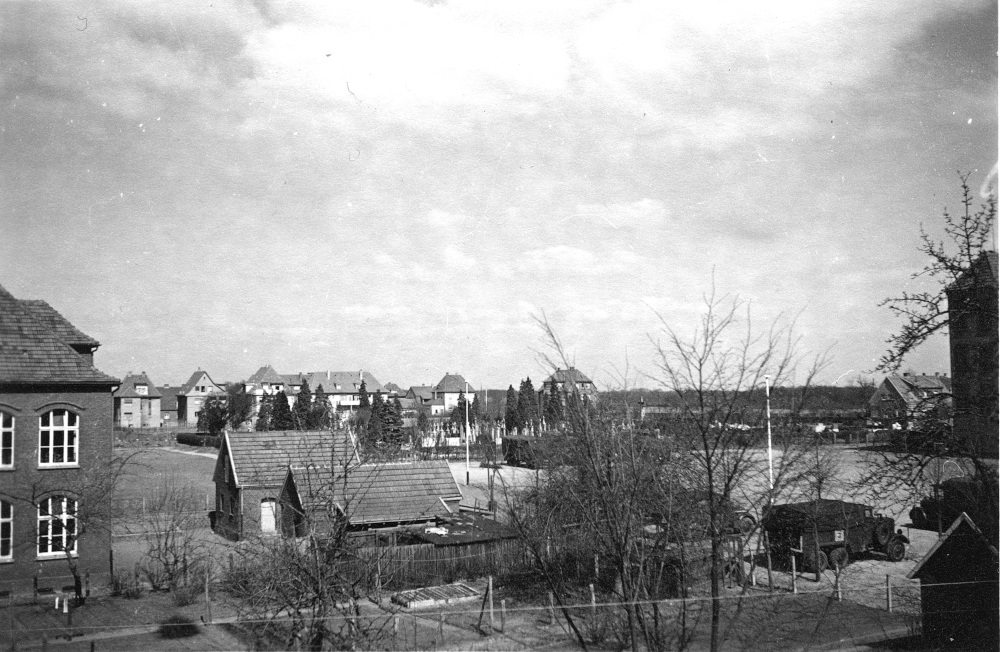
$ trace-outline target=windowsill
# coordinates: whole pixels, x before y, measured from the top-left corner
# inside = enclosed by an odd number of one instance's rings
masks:
[[[16,467],[12,465],[10,466],[0,466],[0,472],[11,471],[15,471]]]
[[[40,470],[53,469],[76,469],[80,468],[80,464],[77,462],[72,463],[43,464],[39,463],[37,468]]]
[[[51,553],[36,553],[36,561],[66,560],[66,554],[63,550],[59,552]],[[71,558],[78,558],[78,552],[71,553]]]
[[[8,557],[6,558],[0,558],[0,564],[11,564],[15,561],[13,557]]]

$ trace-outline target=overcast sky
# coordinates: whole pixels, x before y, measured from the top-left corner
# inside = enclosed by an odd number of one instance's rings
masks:
[[[921,285],[908,279],[924,263],[916,250],[920,223],[938,233],[942,208],[958,206],[960,169],[978,192],[997,160],[997,6],[990,1],[732,2],[483,2],[72,2],[0,4],[0,283],[17,297],[44,299],[102,344],[96,366],[111,374],[146,370],[157,384],[182,382],[199,366],[218,380],[241,380],[266,363],[282,372],[362,369],[403,386],[436,382],[446,371],[463,373],[472,384],[499,387],[545,376],[534,352],[543,346],[534,316],[544,310],[580,368],[606,387],[619,371],[652,372],[649,336],[656,336],[659,315],[682,331],[694,326],[701,296],[712,288],[746,298],[760,320],[796,313],[805,350],[833,349],[825,382],[847,382],[874,368],[895,323],[880,299]],[[940,337],[908,360],[915,371],[949,371],[946,340]]]

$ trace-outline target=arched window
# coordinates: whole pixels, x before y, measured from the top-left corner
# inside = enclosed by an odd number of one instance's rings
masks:
[[[54,496],[43,499],[38,505],[38,546],[37,551],[39,556],[63,554],[67,552],[75,553],[77,548],[76,544],[77,526],[76,518],[77,512],[77,502],[74,498],[63,496]]]
[[[13,454],[14,450],[14,417],[8,413],[0,411],[0,468],[12,468],[14,464]]]
[[[42,415],[40,419],[39,452],[39,466],[78,465],[78,450],[79,420],[78,415],[71,411],[64,409],[56,409]]]
[[[13,509],[11,503],[0,499],[0,561],[8,561],[12,559],[13,541],[12,542],[13,520]]]

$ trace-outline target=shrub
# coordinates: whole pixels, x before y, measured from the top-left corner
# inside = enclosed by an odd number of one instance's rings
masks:
[[[111,585],[112,595],[129,599],[136,599],[142,596],[144,592],[144,587],[135,574],[131,572],[120,570],[116,570],[112,578]]]

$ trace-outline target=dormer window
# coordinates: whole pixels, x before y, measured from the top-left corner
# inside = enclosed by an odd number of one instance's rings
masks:
[[[137,394],[144,396],[148,395],[148,387],[143,384],[135,385],[135,390]]]

